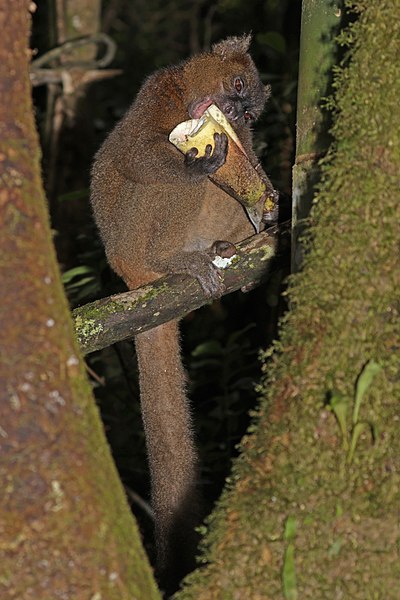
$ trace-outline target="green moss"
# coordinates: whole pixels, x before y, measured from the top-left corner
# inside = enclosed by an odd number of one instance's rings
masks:
[[[84,344],[86,340],[95,336],[104,331],[103,321],[111,315],[127,311],[133,311],[140,305],[145,306],[147,302],[156,298],[168,289],[168,283],[164,283],[153,287],[149,286],[144,288],[142,292],[133,297],[126,294],[115,299],[102,300],[87,304],[74,310],[73,316],[76,334],[80,343]]]
[[[399,227],[400,118],[398,108],[400,93],[400,63],[397,56],[400,24],[396,2],[385,0],[379,4],[365,1],[353,4],[361,17],[341,39],[354,42],[344,68],[336,71],[336,119],[333,131],[335,140],[323,168],[323,178],[311,215],[311,226],[305,241],[307,254],[302,272],[290,278],[289,294],[292,309],[282,323],[280,343],[265,355],[263,395],[251,432],[242,443],[242,456],[236,461],[230,483],[208,523],[209,531],[203,548],[209,565],[189,578],[190,585],[177,598],[217,598],[222,587],[227,597],[283,598],[282,567],[285,559],[284,522],[291,515],[298,524],[294,548],[298,596],[303,599],[343,597],[363,600],[369,597],[395,600],[400,572],[397,543],[399,537],[398,508],[400,501],[400,438],[398,434],[398,401],[400,394],[398,371],[400,328],[399,302],[400,274],[398,253]],[[351,463],[343,446],[343,434],[328,403],[333,393],[350,400],[346,425],[351,436],[353,403],[360,374],[371,359],[382,366],[373,383],[365,390],[356,421],[373,425],[374,437],[369,426],[360,434]]]

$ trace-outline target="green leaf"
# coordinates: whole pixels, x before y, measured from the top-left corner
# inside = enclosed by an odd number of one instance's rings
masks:
[[[71,280],[80,275],[92,274],[94,270],[90,267],[85,265],[80,265],[82,266],[75,267],[66,271],[62,274],[62,281],[64,284],[68,284]]]
[[[200,344],[196,346],[192,352],[192,356],[198,358],[196,357],[201,357],[205,355],[212,355],[217,356],[222,354],[222,348],[220,342],[216,340],[211,340]]]
[[[336,506],[335,514],[337,518],[339,518],[343,515],[344,511],[342,505],[338,502]]]
[[[289,516],[286,521],[285,526],[284,535],[284,539],[287,541],[291,541],[295,538],[297,526],[297,522],[295,517],[293,516]]]
[[[78,280],[79,281],[73,282],[75,283],[68,284],[68,292],[78,289],[96,280],[94,276],[89,276]]]
[[[362,421],[356,424],[353,429],[350,445],[349,454],[348,452],[347,462],[350,463],[352,462],[357,444],[360,436],[366,429],[371,429],[371,425],[368,422]]]
[[[78,190],[59,195],[57,199],[60,202],[76,200],[85,199],[89,197],[89,192],[88,188]]]
[[[330,407],[334,413],[339,425],[342,435],[343,441],[343,445],[347,450],[348,446],[347,418],[348,402],[347,398],[341,394],[337,392],[333,392],[329,404]]]
[[[286,600],[297,600],[298,596],[297,589],[296,573],[295,572],[294,544],[290,543],[287,547],[285,553],[282,574],[283,586],[283,590],[284,596]]]
[[[353,413],[353,424],[355,425],[358,421],[359,413],[361,404],[364,396],[367,391],[371,385],[373,380],[378,372],[382,369],[381,365],[372,359],[366,363],[359,376],[356,384],[355,401]]]

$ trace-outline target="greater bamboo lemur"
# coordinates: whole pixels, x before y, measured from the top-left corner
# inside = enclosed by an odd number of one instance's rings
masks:
[[[184,157],[168,140],[169,133],[177,124],[190,118],[199,118],[210,104],[215,103],[229,120],[254,166],[260,171],[259,162],[252,148],[251,125],[262,111],[269,94],[269,88],[264,87],[248,51],[251,36],[229,38],[214,45],[211,51],[202,53],[178,65],[159,70],[146,80],[129,110],[108,137],[96,155],[92,171],[91,198],[94,214],[111,267],[122,277],[131,290],[169,273],[186,273],[196,277],[209,297],[221,295],[221,280],[207,252],[216,240],[241,241],[254,233],[254,228],[241,205],[209,180],[208,175],[212,174],[225,162],[227,151],[227,136],[216,134],[214,151],[200,158],[193,148]],[[135,337],[140,377],[141,403],[152,482],[152,503],[154,508],[158,565],[161,571],[185,570],[189,542],[199,517],[197,493],[198,461],[195,449],[183,367],[181,362],[177,321],[171,321]],[[262,178],[269,180],[261,169]]]

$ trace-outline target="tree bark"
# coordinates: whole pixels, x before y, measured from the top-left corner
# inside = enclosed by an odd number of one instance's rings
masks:
[[[25,0],[0,1],[0,63],[1,67],[0,112],[1,136],[0,165],[2,185],[0,193],[0,276],[2,284],[2,302],[0,318],[0,411],[0,488],[0,596],[3,600],[106,599],[160,598],[109,451],[73,333],[73,329],[56,262],[40,176],[38,141],[34,126],[28,71],[29,2]]]
[[[400,274],[399,244],[400,168],[400,62],[398,58],[399,21],[397,4],[391,0],[376,3],[360,0],[354,3],[361,17],[340,39],[352,43],[347,66],[335,78],[337,117],[333,132],[335,141],[323,171],[323,186],[315,200],[303,271],[292,278],[289,295],[292,310],[286,318],[274,354],[266,356],[263,395],[256,420],[242,444],[242,455],[235,463],[229,486],[210,522],[202,560],[207,566],[188,577],[186,586],[177,599],[216,600],[220,598],[250,598],[254,600],[368,598],[395,600],[399,597],[400,565],[398,557],[400,489],[399,380],[400,325],[399,304]]]

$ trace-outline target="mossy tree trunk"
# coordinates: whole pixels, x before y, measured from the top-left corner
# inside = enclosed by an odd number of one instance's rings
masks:
[[[209,564],[190,577],[179,599],[214,600],[222,598],[282,599],[399,599],[400,570],[399,553],[400,462],[399,406],[400,394],[399,365],[400,216],[400,71],[399,50],[400,24],[398,4],[392,0],[375,3],[363,0],[353,3],[361,18],[341,38],[352,43],[348,66],[336,76],[337,95],[333,145],[323,171],[323,184],[310,215],[312,221],[303,271],[292,278],[289,292],[292,309],[282,326],[281,339],[272,356],[265,357],[266,378],[258,416],[250,434],[245,439],[230,484],[210,522],[205,554]]]
[[[2,287],[0,322],[0,489],[0,596],[2,600],[52,600],[56,598],[125,600],[159,598],[149,566],[114,467],[77,348],[56,262],[40,176],[38,141],[34,126],[28,72],[29,0],[0,1],[0,57],[1,71],[0,104],[1,141],[0,162],[1,187],[0,194],[0,275]]]

